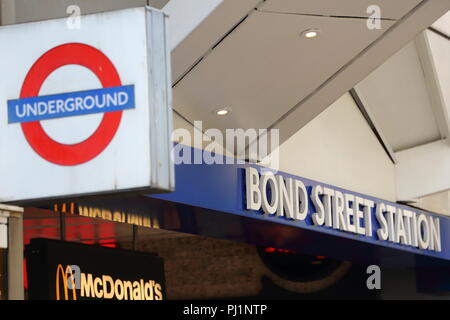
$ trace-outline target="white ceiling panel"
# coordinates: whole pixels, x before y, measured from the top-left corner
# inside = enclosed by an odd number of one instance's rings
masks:
[[[440,139],[440,134],[427,89],[421,64],[413,41],[397,53],[356,86],[358,94],[363,96],[382,133],[394,151],[398,151]]]
[[[267,128],[293,107],[306,96],[315,90],[325,81],[382,34],[386,30],[368,30],[363,19],[319,17],[260,12],[256,11],[208,55],[174,87],[174,108],[190,121],[203,119],[204,127],[224,128]],[[311,28],[320,28],[321,34],[317,39],[307,39],[300,36],[303,30]],[[212,111],[222,107],[232,108],[231,116],[217,117]],[[383,28],[387,28],[393,23],[387,20]]]
[[[442,36],[430,31],[426,31],[429,40],[431,51],[435,66],[436,70],[436,74],[445,107],[448,115],[450,112],[450,40]]]
[[[367,8],[372,5],[378,5],[381,10],[381,16],[384,18],[395,19],[399,19],[421,2],[421,0],[331,0],[267,0],[260,10],[290,13],[341,16],[364,17],[368,16],[367,12]]]
[[[450,37],[450,11],[449,11],[434,23],[433,23],[432,27],[445,34]]]

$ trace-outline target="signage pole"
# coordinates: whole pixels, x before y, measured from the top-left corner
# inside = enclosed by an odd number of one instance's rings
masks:
[[[0,204],[0,214],[8,217],[8,276],[8,300],[24,300],[23,268],[23,208],[14,206]]]

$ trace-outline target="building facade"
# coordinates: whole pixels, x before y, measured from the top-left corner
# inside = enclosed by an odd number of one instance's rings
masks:
[[[450,265],[450,178],[449,115],[450,101],[450,5],[447,0],[347,1],[338,6],[331,0],[310,1],[266,0],[190,0],[69,0],[1,0],[1,24],[5,26],[61,18],[74,33],[84,25],[78,25],[80,16],[149,5],[167,14],[169,23],[166,42],[170,52],[175,188],[173,192],[120,194],[107,197],[64,197],[41,202],[12,203],[24,207],[23,218],[9,235],[8,251],[20,261],[24,245],[30,245],[35,237],[155,254],[164,259],[165,299],[278,298],[294,299],[349,298],[374,299],[448,299],[450,280],[446,273]],[[16,265],[13,269],[4,267],[11,282],[0,290],[9,290],[8,298],[18,299],[30,297],[27,278],[30,272]],[[58,130],[43,121],[44,128],[50,136]],[[76,119],[65,124],[69,128],[80,126]],[[97,115],[82,115],[98,122]],[[128,265],[129,269],[139,273],[138,266]],[[66,183],[76,183],[76,177]]]

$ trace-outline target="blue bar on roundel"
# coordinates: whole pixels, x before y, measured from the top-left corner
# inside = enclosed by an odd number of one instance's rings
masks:
[[[8,108],[8,123],[18,123],[38,121],[66,117],[117,111],[135,108],[134,85],[120,86],[90,90],[50,95],[25,98],[22,99],[8,100],[7,104]]]

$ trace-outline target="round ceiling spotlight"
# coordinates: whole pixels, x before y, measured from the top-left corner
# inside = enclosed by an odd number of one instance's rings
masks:
[[[311,29],[308,29],[302,32],[302,35],[304,38],[311,39],[317,38],[319,36],[320,30],[315,28]]]
[[[214,113],[219,116],[225,116],[230,114],[231,113],[231,109],[227,108],[221,108],[216,110],[215,109]]]

